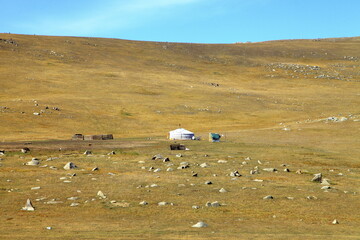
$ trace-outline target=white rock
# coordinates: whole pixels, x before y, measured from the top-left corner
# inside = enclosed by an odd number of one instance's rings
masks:
[[[169,203],[164,201],[163,202],[159,202],[158,205],[159,206],[164,206],[169,205]]]
[[[194,228],[199,228],[208,227],[208,225],[204,222],[201,221],[191,226]]]
[[[71,203],[70,207],[71,206],[72,207],[79,206],[79,203]]]
[[[98,191],[97,196],[102,199],[105,199],[106,198],[105,194],[101,191]]]
[[[227,163],[227,161],[225,160],[219,160],[216,162],[221,163]]]
[[[38,190],[42,188],[39,186],[35,187],[32,187],[31,190]]]
[[[226,193],[228,191],[226,189],[222,188],[218,191],[221,193]]]
[[[25,206],[21,209],[23,210],[28,211],[34,211],[35,210],[32,204],[30,199],[27,199]]]
[[[74,169],[78,167],[73,163],[71,162],[68,162],[63,168],[66,170]]]
[[[209,164],[205,163],[201,163],[203,164],[200,164],[200,167],[204,168],[209,167]]]
[[[142,201],[138,204],[141,205],[148,205],[148,202],[144,201]]]
[[[339,224],[338,220],[334,219],[332,223],[333,224]]]
[[[274,197],[270,195],[266,195],[268,196],[263,197],[263,199],[273,199]]]

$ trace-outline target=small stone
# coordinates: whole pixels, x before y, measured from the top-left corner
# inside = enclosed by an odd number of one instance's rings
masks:
[[[211,203],[211,207],[220,207],[221,206],[219,202],[217,201]]]
[[[88,150],[87,150],[82,154],[87,155],[91,155],[92,153],[92,151]]]
[[[100,168],[96,167],[91,170],[93,171],[98,171],[99,169]]]
[[[70,197],[66,199],[68,200],[72,200],[73,201],[78,199],[78,197]]]
[[[206,181],[205,184],[207,185],[211,185],[213,183],[210,181]]]
[[[290,171],[287,167],[286,169],[285,167],[284,172],[290,172]]]
[[[192,209],[199,209],[201,207],[199,206],[196,205],[192,206]]]
[[[42,188],[39,186],[35,187],[32,187],[31,190],[38,190]]]
[[[141,205],[148,205],[148,202],[144,201],[142,201],[138,204]]]
[[[199,228],[208,227],[208,225],[204,222],[200,221],[202,222],[195,223],[197,224],[192,225],[193,228]]]
[[[320,188],[323,190],[331,189],[331,187],[329,186],[324,186]]]
[[[157,184],[151,184],[150,187],[152,188],[159,187]]]
[[[32,166],[36,166],[40,164],[40,160],[36,158],[31,158],[33,159],[25,164],[25,165]]]
[[[106,198],[105,194],[101,191],[98,191],[97,196],[101,199],[105,199]]]
[[[274,197],[270,195],[263,197],[264,200],[269,199],[274,199]]]
[[[322,182],[322,174],[320,173],[316,173],[318,174],[314,174],[314,176],[312,180],[310,181],[317,182]]]
[[[63,168],[66,170],[74,169],[78,167],[73,163],[71,162],[68,162]]]
[[[209,164],[205,163],[201,163],[203,164],[200,164],[200,167],[204,168],[209,167]]]
[[[218,163],[227,163],[227,161],[225,160],[218,160]]]
[[[218,191],[221,193],[226,193],[228,191],[226,189],[222,188]]]
[[[230,176],[233,177],[240,177],[241,175],[238,171],[234,171],[230,173]]]
[[[252,181],[259,182],[263,182],[265,180],[259,179],[255,179]]]
[[[169,203],[164,201],[163,202],[159,202],[158,205],[159,206],[164,206],[169,205]]]
[[[156,169],[152,172],[156,173],[161,171],[161,169],[159,168]]]
[[[74,207],[81,205],[78,203],[70,203],[72,204],[69,206]]]
[[[275,172],[278,170],[275,168],[264,168],[263,171],[271,172]]]
[[[296,174],[302,174],[302,172],[299,168],[296,172]]]
[[[167,168],[167,170],[165,171],[169,172],[173,171],[173,168],[169,168],[171,167]]]
[[[168,158],[164,158],[163,161],[164,162],[170,162],[170,159],[167,157]]]
[[[22,208],[22,210],[29,211],[34,211],[35,209],[32,204],[30,199],[27,199],[25,206],[25,207]]]
[[[328,185],[326,186],[330,185],[329,180],[325,178],[323,180],[322,178],[321,185]]]
[[[332,222],[332,224],[335,224],[333,225],[338,224],[339,224],[338,220],[334,219]]]
[[[152,159],[153,160],[159,160],[163,159],[163,156],[161,154],[157,154],[153,156]]]

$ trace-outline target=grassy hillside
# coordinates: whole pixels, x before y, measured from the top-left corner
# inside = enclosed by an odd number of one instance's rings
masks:
[[[164,136],[179,125],[195,132],[222,131],[233,131],[273,127],[283,123],[311,120],[333,116],[344,116],[359,114],[360,48],[360,38],[277,41],[257,43],[219,44],[197,44],[142,42],[113,39],[63,37],[0,34],[0,129],[0,140],[55,139],[69,139],[73,133],[93,134],[100,133],[112,133],[117,137],[141,137],[153,135]],[[33,115],[35,111],[41,115]]]

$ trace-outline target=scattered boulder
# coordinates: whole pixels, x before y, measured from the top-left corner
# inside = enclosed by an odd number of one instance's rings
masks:
[[[206,181],[205,184],[207,185],[211,185],[213,183],[210,181]]]
[[[63,168],[66,170],[74,169],[78,167],[73,163],[71,162],[68,162]]]
[[[263,171],[270,172],[275,172],[278,170],[275,168],[264,168]]]
[[[237,170],[232,172],[230,174],[231,177],[241,177],[242,176]]]
[[[92,151],[88,150],[87,150],[82,154],[87,155],[91,155],[92,153]]]
[[[222,188],[218,191],[221,193],[226,193],[228,191],[226,189]]]
[[[209,225],[204,222],[201,221],[191,226],[194,228],[198,228],[209,227],[207,226]]]
[[[98,171],[100,169],[97,167],[95,167],[91,170],[94,171]]]
[[[30,152],[30,149],[26,147],[24,148],[23,149],[22,147],[21,152],[24,153]]]
[[[159,160],[163,159],[163,156],[161,154],[157,154],[153,156],[152,159],[153,160]]]
[[[333,225],[339,224],[338,220],[334,219],[332,222],[332,224],[335,224]]]
[[[227,163],[227,161],[225,160],[218,160],[218,163]]]
[[[250,170],[250,172],[248,172],[252,175],[260,173],[258,171],[258,170],[253,169],[255,170]]]
[[[144,205],[142,206],[148,205],[148,202],[144,201],[142,201],[138,204],[140,205]]]
[[[25,164],[25,165],[32,166],[36,166],[40,164],[40,160],[36,158],[31,158],[33,159]]]
[[[321,184],[322,185],[331,185],[328,179],[322,179]]]
[[[271,195],[268,195],[262,198],[265,200],[269,199],[273,199],[275,198]]]
[[[200,164],[200,167],[204,168],[209,167],[209,164],[205,163],[201,163],[203,164]]]
[[[34,211],[35,209],[32,204],[31,200],[29,199],[28,198],[25,205],[22,209],[22,210],[27,211]]]
[[[310,181],[317,182],[321,182],[322,180],[322,174],[320,173],[316,173],[318,174],[314,174],[314,176],[312,180]]]
[[[107,154],[108,155],[115,155],[116,154],[115,151],[112,151]]]
[[[103,192],[102,191],[98,191],[97,195],[100,199],[104,199],[107,198]]]

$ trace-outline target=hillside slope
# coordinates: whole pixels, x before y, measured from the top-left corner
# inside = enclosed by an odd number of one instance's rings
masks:
[[[197,132],[217,131],[221,132],[273,127],[283,123],[311,120],[333,116],[356,116],[360,114],[360,61],[360,38],[276,41],[257,43],[217,44],[195,44],[144,42],[112,39],[36,36],[26,35],[0,34],[0,129],[0,137],[1,141],[36,139],[68,139],[75,133],[93,134],[112,133],[117,137],[126,137],[165,136],[168,131],[181,126]]]

